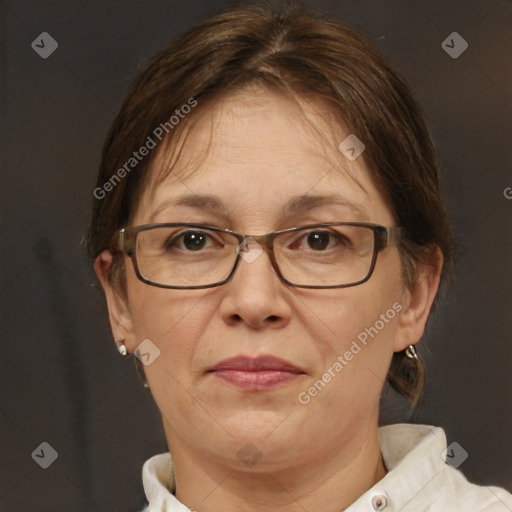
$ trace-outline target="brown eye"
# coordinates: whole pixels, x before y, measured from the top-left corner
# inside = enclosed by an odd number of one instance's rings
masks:
[[[330,238],[330,234],[325,231],[314,231],[309,233],[307,237],[307,243],[310,248],[314,250],[318,250],[320,251],[324,249],[329,246]]]
[[[182,235],[183,245],[187,250],[196,251],[201,249],[205,246],[207,237],[204,233],[198,232],[188,232]]]
[[[168,239],[165,244],[165,250],[179,249],[189,251],[198,251],[202,249],[207,245],[209,236],[205,233],[200,231],[185,231]]]

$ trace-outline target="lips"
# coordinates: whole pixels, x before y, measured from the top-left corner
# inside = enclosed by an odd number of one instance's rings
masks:
[[[207,371],[229,385],[237,387],[246,391],[267,391],[283,385],[297,379],[300,375],[304,373],[300,368],[285,360],[272,356],[260,356],[256,358],[252,358],[247,356],[241,356],[224,360]]]
[[[285,360],[272,356],[260,356],[256,358],[252,358],[247,356],[241,356],[228,359],[222,361],[207,371],[235,370],[236,371],[255,372],[268,370],[273,371],[281,371],[298,374],[304,373],[300,368]]]

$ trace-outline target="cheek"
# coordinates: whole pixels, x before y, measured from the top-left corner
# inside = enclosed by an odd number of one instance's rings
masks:
[[[129,304],[132,317],[134,337],[137,344],[148,338],[160,348],[160,357],[168,368],[172,362],[172,369],[179,367],[178,363],[188,368],[196,346],[197,341],[210,320],[211,312],[205,310],[205,296],[209,294],[211,290],[176,290],[160,288],[148,285],[138,280],[132,270],[131,275],[127,272],[127,288]],[[147,366],[146,373],[153,372],[152,366]]]
[[[325,294],[320,298],[302,301],[313,314],[307,320],[305,315],[300,321],[308,327],[310,337],[316,342],[318,350],[325,356],[339,355],[350,349],[354,341],[359,341],[363,344],[377,330],[381,338],[392,337],[395,331],[397,312],[393,305],[399,297],[397,285],[393,289],[376,279],[355,287],[339,290],[335,293]],[[312,316],[317,318],[312,321]]]
[[[204,348],[199,342],[215,309],[209,311],[205,311],[204,291],[184,291],[165,289],[147,286],[141,283],[147,290],[141,287],[134,286],[134,331],[138,340],[151,339],[160,350],[158,358],[143,368],[154,399],[167,423],[174,425],[181,418],[187,418],[187,421],[205,422],[204,411],[191,398],[190,391],[196,378],[198,377],[195,362],[198,357],[204,357]]]
[[[310,331],[310,336],[314,341],[322,363],[314,377],[338,384],[328,385],[332,393],[338,396],[344,395],[345,401],[349,399],[347,392],[355,399],[369,392],[368,396],[377,396],[385,381],[393,351],[393,344],[397,331],[400,312],[403,308],[401,303],[402,289],[398,260],[392,254],[391,257],[380,259],[381,265],[377,268],[369,281],[358,286],[340,290],[324,295],[321,302],[314,305],[314,301],[308,304],[321,320],[317,322],[316,328]]]

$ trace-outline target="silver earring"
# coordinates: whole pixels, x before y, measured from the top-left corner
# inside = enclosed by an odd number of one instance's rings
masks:
[[[120,343],[117,348],[118,348],[118,352],[123,356],[126,356],[127,354],[127,349],[124,343],[125,339],[123,338],[118,338],[116,341]]]
[[[414,345],[410,345],[406,350],[405,352],[407,357],[411,359],[418,359],[416,348],[415,349]]]

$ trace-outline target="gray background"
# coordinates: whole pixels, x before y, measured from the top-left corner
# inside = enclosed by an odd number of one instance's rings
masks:
[[[163,1],[105,0],[4,0],[0,5],[1,66],[0,101],[1,136],[0,187],[1,248],[0,287],[1,308],[0,396],[0,510],[5,511],[134,511],[144,502],[140,473],[143,460],[166,449],[158,411],[136,377],[132,362],[118,356],[109,332],[104,301],[94,282],[91,266],[79,245],[89,219],[89,208],[103,139],[128,87],[143,62],[194,23],[228,5],[222,0]],[[328,10],[363,30],[406,76],[427,114],[443,163],[450,215],[461,242],[457,283],[451,289],[446,306],[425,336],[420,350],[428,365],[429,378],[425,401],[410,420],[444,426],[450,442],[457,441],[470,455],[460,468],[475,482],[504,486],[512,492],[512,452],[511,233],[512,200],[505,199],[504,190],[512,185],[511,165],[512,73],[512,1],[503,0],[433,1],[425,0],[317,1],[304,4]],[[382,402],[383,422],[409,420],[407,408],[389,392]],[[45,440],[58,452],[58,459],[47,469],[40,468],[30,455]],[[470,44],[468,50],[453,60],[440,45],[455,30]],[[42,32],[48,32],[59,44],[57,51],[44,60],[30,46]]]

